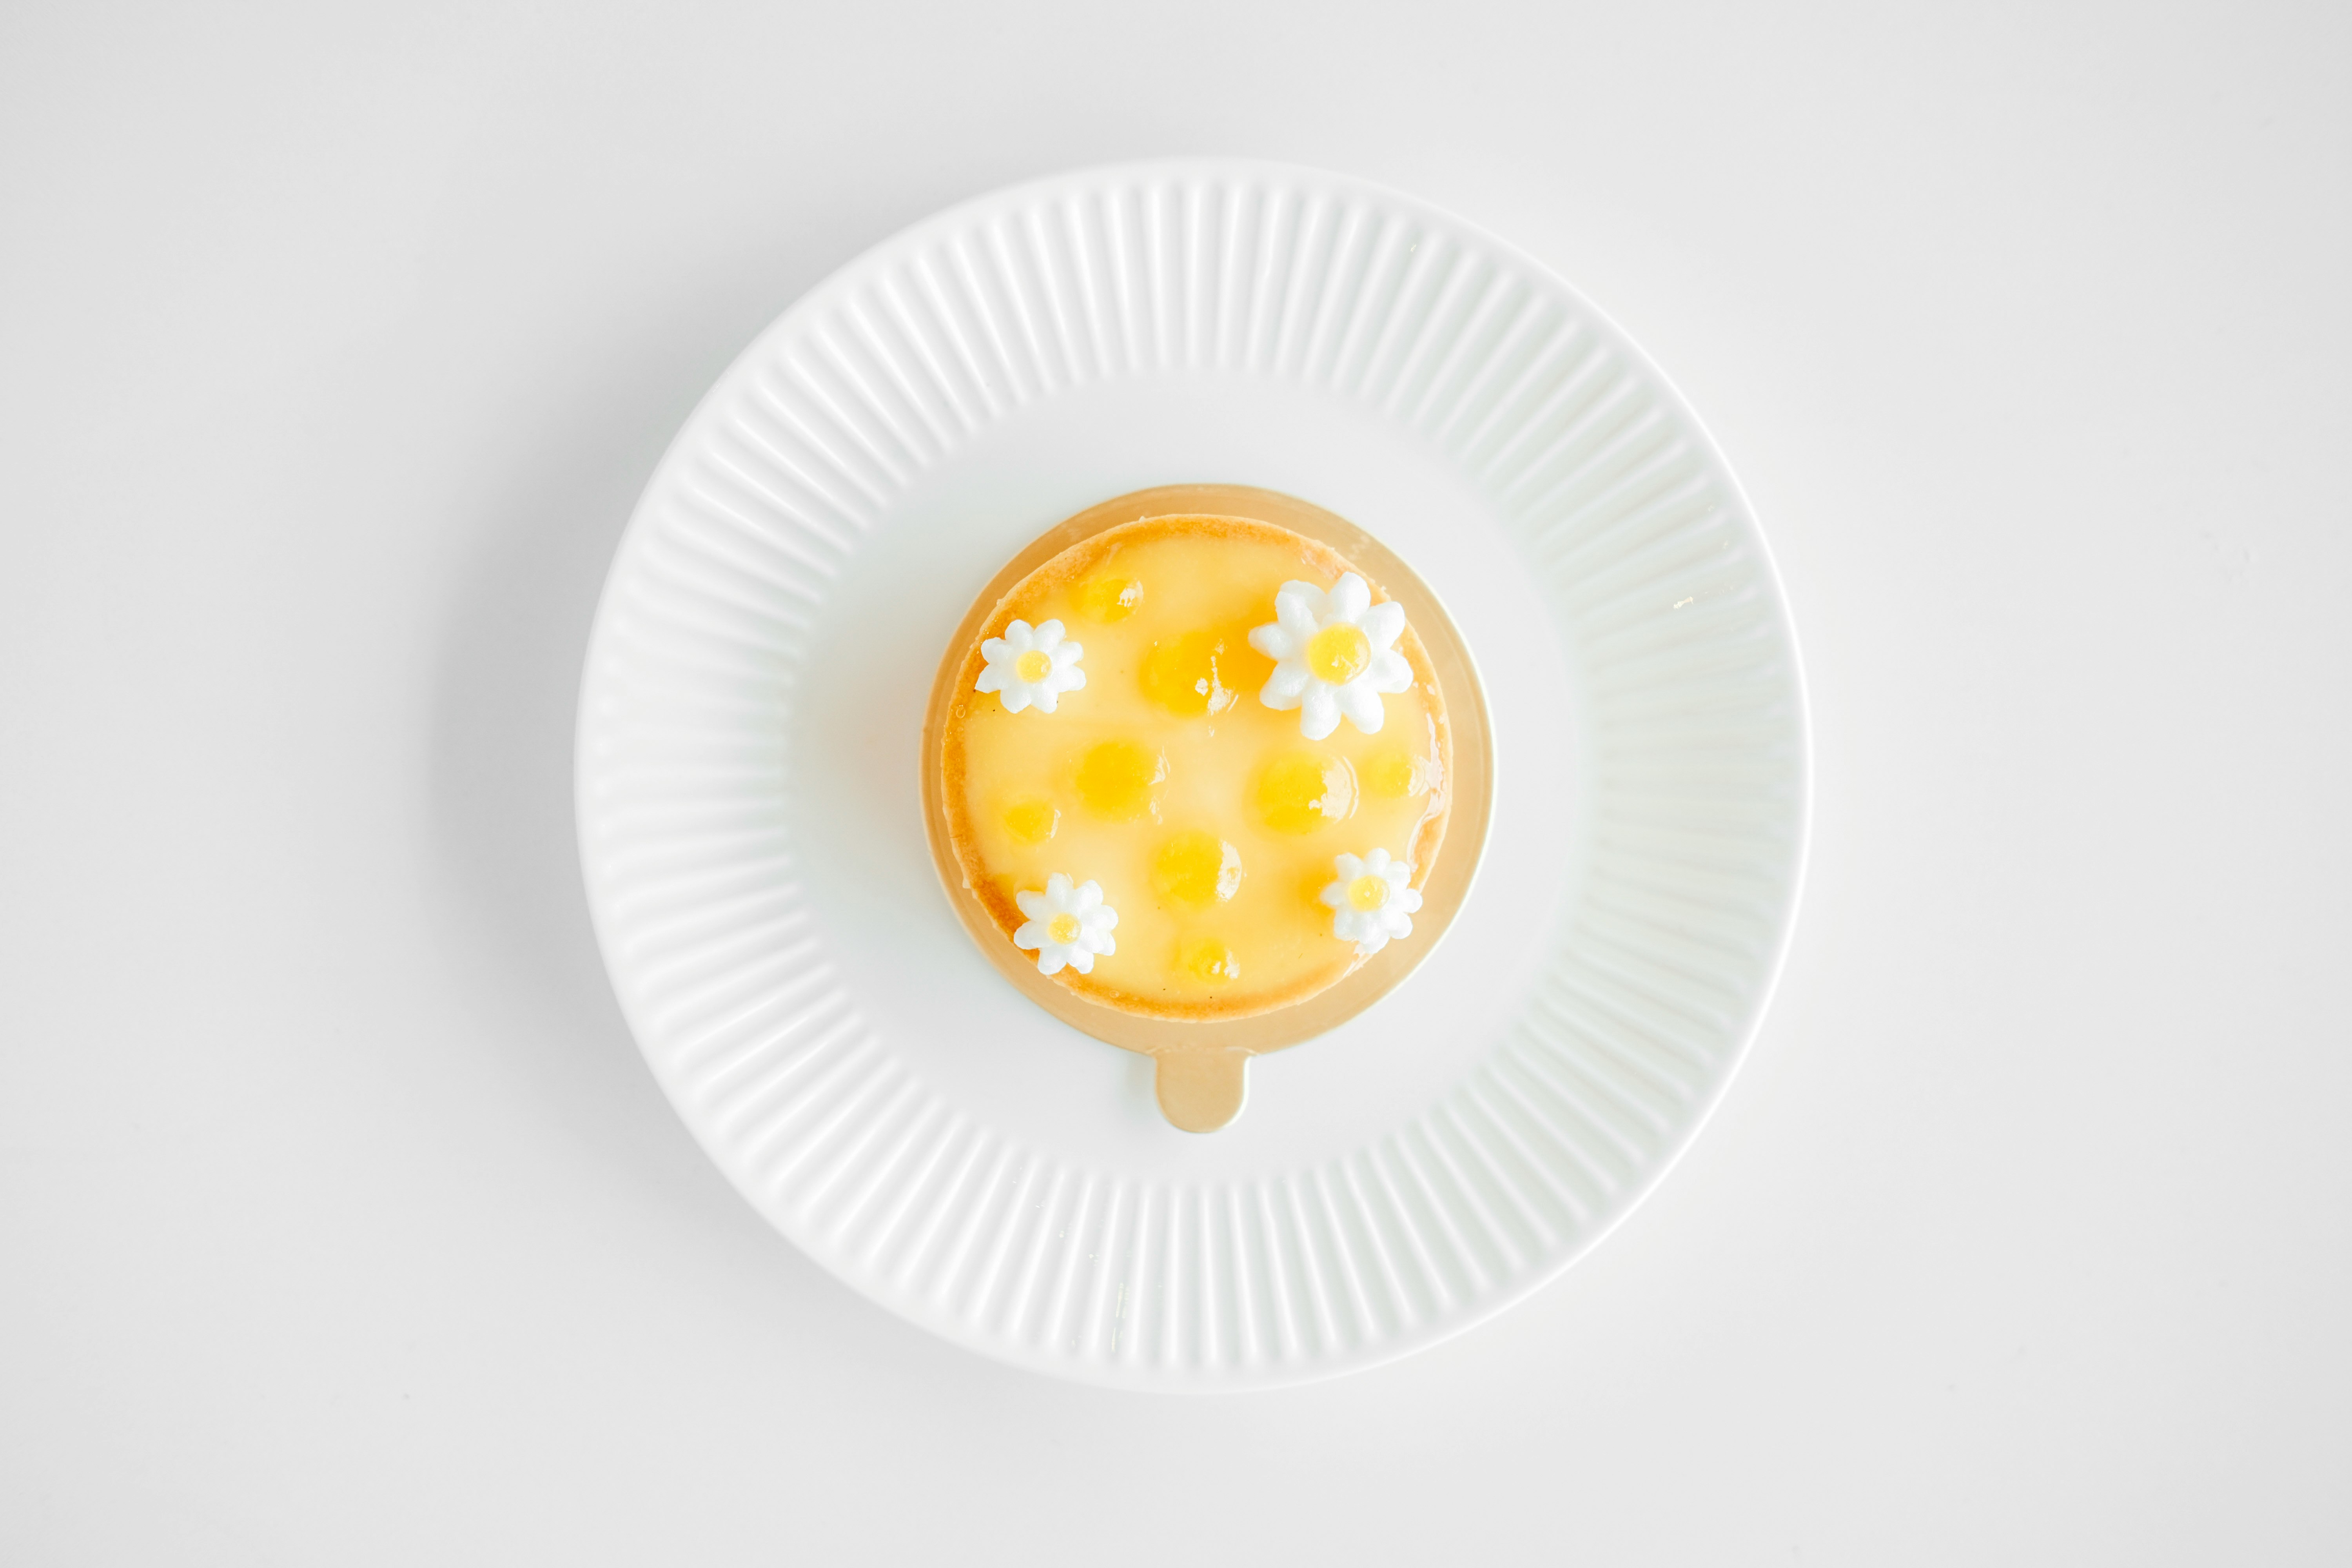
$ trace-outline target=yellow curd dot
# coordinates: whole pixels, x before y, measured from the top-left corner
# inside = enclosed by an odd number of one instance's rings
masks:
[[[1277,755],[1259,774],[1255,799],[1262,821],[1277,832],[1303,835],[1349,817],[1356,808],[1357,790],[1353,769],[1346,759],[1335,753],[1303,748]]]
[[[1077,591],[1076,599],[1081,612],[1096,622],[1108,624],[1125,619],[1142,604],[1144,586],[1139,579],[1117,574],[1106,574],[1088,580]]]
[[[1238,978],[1239,968],[1236,957],[1231,947],[1212,939],[1191,943],[1183,951],[1181,960],[1183,968],[1194,977],[1212,984],[1227,984]]]
[[[1370,794],[1388,798],[1400,799],[1423,793],[1427,786],[1418,758],[1403,748],[1386,748],[1367,760],[1361,771],[1362,781]]]
[[[1181,718],[1205,715],[1218,689],[1215,679],[1210,634],[1195,632],[1152,643],[1140,666],[1139,676],[1144,692],[1155,702]]]
[[[1366,873],[1355,879],[1348,885],[1345,897],[1357,910],[1369,912],[1381,908],[1391,897],[1391,889],[1386,879]]]
[[[1189,829],[1166,840],[1154,855],[1151,869],[1152,885],[1160,899],[1202,907],[1231,900],[1238,890],[1244,873],[1238,850],[1212,833]]]
[[[1014,662],[1014,672],[1022,681],[1033,684],[1043,680],[1052,672],[1053,663],[1051,656],[1043,651],[1034,649],[1019,654]]]
[[[1076,772],[1076,788],[1082,801],[1093,814],[1111,821],[1131,821],[1144,815],[1150,804],[1152,788],[1165,774],[1161,757],[1133,741],[1114,740],[1098,742],[1083,754]]]
[[[1081,922],[1076,915],[1067,913],[1055,915],[1047,923],[1046,933],[1053,942],[1066,945],[1075,942],[1081,933]]]
[[[1306,656],[1307,668],[1317,679],[1334,684],[1343,684],[1361,675],[1370,662],[1370,645],[1365,634],[1354,626],[1342,624],[1328,626],[1317,632],[1309,640]]]
[[[1247,645],[1247,627],[1238,624],[1188,632],[1154,642],[1142,659],[1139,676],[1145,693],[1159,705],[1180,717],[1195,717],[1223,710],[1254,684],[1261,685],[1272,668]]]
[[[1020,842],[1034,845],[1046,841],[1053,837],[1058,826],[1060,813],[1050,802],[1034,797],[1014,802],[1004,809],[1001,817],[1008,832]]]

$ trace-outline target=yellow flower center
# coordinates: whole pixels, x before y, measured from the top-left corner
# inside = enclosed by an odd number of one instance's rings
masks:
[[[1014,672],[1024,683],[1034,684],[1043,681],[1052,671],[1053,662],[1050,655],[1041,650],[1032,649],[1019,655],[1014,661]]]
[[[1319,679],[1334,684],[1344,684],[1360,676],[1370,664],[1371,652],[1369,640],[1361,630],[1351,625],[1340,624],[1325,627],[1312,636],[1307,647],[1306,659],[1309,671]]]
[[[1051,941],[1057,944],[1066,945],[1075,943],[1081,933],[1081,922],[1076,915],[1067,913],[1055,915],[1047,923],[1046,931]]]
[[[1346,897],[1349,904],[1358,910],[1367,912],[1377,910],[1387,902],[1391,895],[1390,885],[1385,879],[1376,875],[1365,874],[1354,879],[1347,887]]]

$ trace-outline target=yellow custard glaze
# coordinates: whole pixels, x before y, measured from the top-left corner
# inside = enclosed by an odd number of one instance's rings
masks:
[[[1025,921],[1013,895],[1044,889],[1054,874],[1097,883],[1117,917],[1115,951],[1055,977],[1076,994],[1136,1014],[1189,1019],[1234,1018],[1297,1002],[1334,984],[1360,962],[1355,943],[1334,936],[1333,910],[1320,896],[1335,879],[1335,857],[1382,849],[1410,864],[1416,889],[1433,864],[1447,816],[1450,741],[1442,695],[1423,648],[1409,624],[1394,643],[1412,675],[1409,689],[1381,696],[1382,726],[1369,735],[1347,720],[1321,741],[1303,737],[1300,711],[1269,710],[1259,698],[1275,663],[1250,647],[1250,629],[1276,622],[1276,592],[1293,580],[1328,589],[1353,567],[1327,545],[1257,520],[1186,515],[1130,521],[1073,545],[1014,585],[982,624],[943,722],[941,780],[951,845],[967,883],[1008,942]],[[1010,711],[999,697],[973,689],[987,664],[980,645],[1021,620],[1034,628],[1059,620],[1066,640],[1083,645],[1084,686],[1059,692],[1055,710]],[[1318,679],[1338,682],[1361,673],[1372,654],[1361,631],[1336,625],[1314,635],[1304,659]],[[1044,679],[1047,654],[1009,655],[1017,679]]]

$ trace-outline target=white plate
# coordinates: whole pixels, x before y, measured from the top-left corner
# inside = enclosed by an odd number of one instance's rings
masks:
[[[1396,194],[1330,175],[1252,163],[1182,162],[1086,171],[983,197],[933,218],[860,258],[794,306],[751,344],[687,423],[643,496],[607,583],[584,671],[578,751],[578,822],[590,903],[618,996],[656,1076],[708,1152],[777,1228],[875,1300],[950,1339],[1023,1366],[1099,1383],[1171,1388],[1262,1385],[1349,1371],[1424,1346],[1496,1311],[1568,1266],[1655,1184],[1718,1099],[1759,1020],[1789,937],[1807,830],[1807,737],[1798,662],[1772,564],[1735,480],[1684,403],[1616,328],[1542,267],[1454,218]],[[1446,602],[1482,665],[1496,740],[1499,786],[1486,865],[1449,937],[1402,990],[1331,1035],[1255,1062],[1245,1116],[1207,1138],[1169,1128],[1153,1103],[1150,1062],[1058,1025],[994,975],[947,905],[926,851],[914,766],[927,690],[945,637],[995,567],[1043,530],[1093,502],[1151,484],[1252,483],[1304,496],[1362,525],[1412,563]]]

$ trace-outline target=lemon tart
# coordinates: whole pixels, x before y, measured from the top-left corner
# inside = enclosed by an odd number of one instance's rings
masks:
[[[1453,803],[1453,738],[1437,673],[1403,606],[1332,546],[1260,518],[1184,511],[1134,520],[1077,540],[1020,578],[988,611],[964,650],[937,739],[939,803],[960,879],[999,940],[1074,996],[1135,1017],[1200,1023],[1244,1018],[1297,1005],[1333,986],[1391,944],[1414,942],[1413,920],[1444,839]]]

